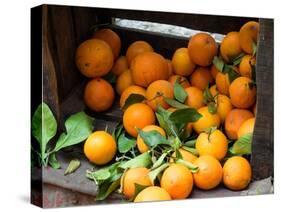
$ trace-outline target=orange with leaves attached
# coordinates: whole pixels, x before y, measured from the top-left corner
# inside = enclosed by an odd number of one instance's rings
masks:
[[[127,99],[131,94],[136,94],[141,95],[145,97],[146,90],[143,88],[139,86],[133,85],[132,85],[128,87],[122,92],[122,94],[120,98],[120,107],[122,108],[124,106]]]
[[[240,44],[243,51],[249,54],[253,54],[253,45],[256,45],[259,32],[259,23],[254,21],[250,21],[246,23],[240,28],[239,34]]]
[[[220,46],[220,51],[221,55],[223,58],[227,63],[230,62],[242,53],[242,50],[240,46],[239,32],[238,32],[232,31],[234,32],[229,32],[224,38]]]

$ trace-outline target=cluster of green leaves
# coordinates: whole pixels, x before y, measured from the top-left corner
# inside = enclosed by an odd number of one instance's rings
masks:
[[[93,129],[94,119],[89,116],[83,112],[79,112],[75,114],[70,116],[65,122],[65,127],[66,131],[62,133],[58,138],[53,148],[50,147],[49,142],[54,138],[57,133],[57,122],[52,112],[47,104],[43,102],[43,103],[39,105],[34,114],[32,118],[32,134],[34,138],[38,141],[39,146],[39,150],[37,152],[36,148],[32,148],[38,157],[38,161],[39,165],[47,166],[48,164],[56,169],[60,168],[60,165],[56,158],[56,153],[62,149],[68,147],[78,144],[85,140],[91,133]]]

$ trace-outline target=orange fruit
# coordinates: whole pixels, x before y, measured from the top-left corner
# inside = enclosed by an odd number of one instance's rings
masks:
[[[143,88],[139,86],[133,85],[132,85],[128,87],[122,92],[120,99],[120,107],[122,108],[124,106],[127,99],[131,94],[137,94],[141,95],[145,97],[146,90]]]
[[[137,104],[130,105],[126,110],[124,113],[123,118],[123,124],[125,129],[127,133],[134,137],[137,137],[138,133],[137,128],[142,129],[146,126],[149,125],[153,125],[155,122],[155,116],[153,110],[147,105],[143,103],[135,103]]]
[[[131,168],[123,174],[122,178],[121,179],[121,184],[122,192],[128,200],[129,199],[135,196],[135,184],[138,184],[144,186],[152,186],[153,184],[150,179],[148,173],[149,175],[149,169],[148,169],[144,167],[139,167],[137,168]]]
[[[103,165],[111,161],[115,155],[117,150],[116,142],[115,141],[113,137],[108,133],[104,131],[96,131],[89,136],[84,144],[84,153],[89,160],[93,163],[99,165]]]
[[[154,51],[151,45],[148,43],[144,41],[136,41],[130,45],[127,50],[126,55],[127,60],[129,67],[131,63],[136,56],[144,52],[152,52]]]
[[[146,52],[138,55],[131,63],[130,67],[132,71],[132,75],[134,83],[137,85],[144,87],[148,87],[149,84],[157,80],[167,80],[168,78],[169,73],[168,66],[166,59],[159,54],[158,54],[154,52]]]
[[[243,109],[233,109],[227,116],[225,120],[225,131],[228,137],[233,140],[238,138],[238,134],[237,134],[240,127],[243,123],[245,121],[251,118],[253,118],[253,115],[251,111]]]
[[[238,135],[238,139],[242,136],[249,133],[253,133],[254,131],[255,122],[255,118],[251,118],[243,122],[241,126],[239,128],[237,135]]]
[[[219,160],[222,160],[225,156],[227,152],[228,148],[228,142],[226,136],[219,130],[215,130],[212,132],[208,133],[204,132],[200,133],[196,140],[196,144],[195,146],[200,156],[206,155],[210,155],[214,157]]]
[[[246,53],[251,54],[253,53],[253,43],[257,44],[257,39],[259,32],[259,23],[254,21],[250,21],[246,23],[240,28],[239,35],[240,43],[241,47]]]
[[[220,72],[216,67],[214,64],[212,65],[210,71],[211,69],[211,74],[214,80],[215,78],[216,80],[216,76],[218,72]]]
[[[220,117],[222,123],[223,121],[224,123],[226,116],[230,113],[233,108],[233,107],[229,98],[230,97],[224,96],[226,95],[219,94],[215,99],[217,107],[217,112]]]
[[[239,65],[239,71],[241,76],[247,77],[251,79],[252,79],[253,74],[252,73],[253,70],[252,67],[253,66],[256,64],[256,58],[250,55],[247,55],[243,56]]]
[[[190,78],[191,85],[200,89],[203,90],[210,84],[213,82],[213,79],[211,74],[208,68],[206,67],[198,67],[192,74]]]
[[[194,180],[195,185],[199,188],[205,190],[209,190],[214,188],[219,185],[222,180],[223,175],[223,171],[222,167],[220,163],[217,159],[212,156],[208,155],[203,155],[205,156],[200,156],[193,164],[199,167],[199,171],[193,174]]]
[[[173,56],[172,59],[172,64],[174,72],[177,75],[184,76],[188,76],[194,71],[195,65],[191,60],[189,54],[188,49],[186,48],[180,48],[175,51]]]
[[[216,85],[212,85],[209,89],[210,92],[213,97],[217,96],[219,93],[217,89]]]
[[[203,116],[197,120],[197,121],[193,123],[193,130],[194,128],[195,132],[200,133],[207,129],[211,127],[219,127],[220,125],[220,118],[218,114],[218,113],[213,114],[208,111],[208,107],[206,106],[198,109],[198,113],[199,113]]]
[[[178,75],[174,75],[170,76],[168,80],[171,84],[172,84],[173,88],[176,81],[177,79],[179,83],[183,88],[191,87],[190,86],[190,84],[186,77],[185,77]]]
[[[95,78],[88,82],[85,88],[84,95],[84,100],[86,105],[92,110],[96,112],[102,112],[107,110],[112,106],[114,99],[114,91],[110,83],[101,78]]]
[[[250,107],[253,106],[256,100],[256,88],[253,84],[253,81],[250,79],[246,77],[238,77],[232,82],[229,88],[229,92],[232,105],[236,106],[234,107],[245,109]]]
[[[197,109],[203,106],[204,104],[203,99],[204,101],[203,92],[199,88],[191,86],[192,87],[189,87],[185,88],[186,94],[187,92],[187,97],[185,101],[185,103],[186,105]]]
[[[233,31],[231,32],[229,32],[223,39],[220,46],[220,51],[221,55],[226,62],[230,62],[243,52],[240,46],[239,32]]]
[[[115,62],[112,68],[112,73],[118,76],[122,74],[125,71],[129,69],[129,68],[126,57],[124,56],[120,56]]]
[[[179,151],[183,159],[184,160],[188,162],[193,163],[198,157],[194,155],[190,152],[181,148],[180,147]],[[174,158],[176,157],[176,153],[175,151],[172,155],[171,160],[170,158],[170,162],[174,162]]]
[[[216,87],[219,92],[220,93],[225,95],[229,95],[229,90],[230,82],[229,78],[228,73],[226,73],[218,72],[216,76]]]
[[[192,191],[193,185],[193,177],[189,169],[184,166],[185,165],[179,164],[171,164],[164,172],[161,178],[161,182],[160,183],[162,188],[164,188],[170,195],[172,199],[183,199],[188,197]]]
[[[93,36],[93,38],[100,39],[106,42],[111,48],[115,59],[117,58],[120,52],[121,46],[121,40],[117,33],[111,30],[112,29],[104,28],[106,29],[101,29],[95,32]]]
[[[164,99],[165,97],[168,98],[173,99],[174,97],[174,90],[172,85],[170,82],[163,80],[158,80],[153,82],[147,87],[146,94],[147,103],[155,112],[157,109],[158,105],[163,107],[165,109],[169,108],[170,106],[166,103]]]
[[[170,59],[166,59],[168,65],[168,69],[169,75],[168,73],[169,77],[173,75],[174,73],[173,69],[172,62]]]
[[[116,81],[116,86],[115,86],[117,93],[121,96],[124,90],[130,86],[134,85],[133,78],[132,80],[132,75],[130,69],[125,70],[120,76],[119,75]]]
[[[166,134],[164,130],[160,127],[155,125],[149,125],[145,126],[142,130],[145,132],[155,131],[159,132],[162,136],[166,136]],[[139,152],[143,153],[148,151],[149,149],[149,148],[145,143],[143,139],[142,139],[140,135],[138,135],[137,140],[137,147],[139,151]]]
[[[114,59],[113,54],[111,48],[105,41],[97,39],[89,39],[91,40],[87,40],[80,44],[76,51],[75,59],[77,67],[82,74],[87,77],[100,77],[106,75],[111,69],[112,68]]]
[[[188,43],[188,49],[189,55],[192,61],[196,64],[202,66],[208,66],[212,63],[213,59],[217,54],[217,45],[213,37],[210,35],[206,33],[198,33],[194,35],[193,35]]]
[[[135,202],[139,202],[156,201],[160,201],[171,200],[171,198],[168,192],[164,189],[160,187],[156,186],[151,186],[142,190],[136,197],[134,201]]]
[[[225,163],[223,167],[223,182],[226,187],[232,190],[241,190],[246,188],[250,182],[251,181],[252,173],[251,167],[248,161],[244,158],[240,156],[236,156],[229,158]]]

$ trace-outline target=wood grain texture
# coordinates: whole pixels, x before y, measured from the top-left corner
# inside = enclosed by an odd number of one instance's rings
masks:
[[[127,19],[147,21],[168,24],[176,25],[190,28],[192,29],[224,34],[225,34],[231,31],[235,31],[239,30],[241,26],[245,23],[250,20],[259,20],[256,18],[243,17],[225,16],[210,15],[198,14],[178,13],[166,12],[145,11],[137,10],[131,10],[113,9],[109,9],[101,8],[97,11],[97,15],[104,16],[114,17]]]
[[[58,89],[60,100],[63,101],[73,88],[80,82],[83,77],[82,76],[76,67],[75,60],[75,53],[77,46],[77,41],[75,35],[75,30],[73,16],[72,12],[71,7],[63,6],[48,6],[48,19],[49,23],[48,28],[48,40],[50,44],[50,50],[52,53],[54,60],[54,64],[58,81]]]
[[[253,140],[251,161],[253,169],[253,175],[254,179],[261,179],[266,177],[273,176],[273,160],[274,156],[273,153],[274,121],[274,101],[273,99],[274,95],[273,86],[274,88],[273,77],[273,68],[274,60],[273,62],[274,55],[273,48],[274,44],[273,29],[273,19],[260,19],[260,32],[258,44],[257,55],[256,73],[257,93],[257,113],[254,133]]]

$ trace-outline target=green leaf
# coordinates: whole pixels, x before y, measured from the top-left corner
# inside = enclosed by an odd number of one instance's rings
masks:
[[[222,72],[223,72],[224,65],[224,61],[220,58],[216,56],[215,56],[213,60],[213,63],[218,70]]]
[[[235,66],[239,64],[240,64],[240,63],[242,59],[245,55],[245,53],[243,52],[240,54],[232,60],[232,64]]]
[[[170,123],[169,116],[172,113],[170,112],[165,110],[161,107],[158,107],[157,112],[155,114],[161,128],[163,128],[168,135],[174,134],[171,124],[173,123]]]
[[[42,161],[46,158],[47,154],[46,153],[47,143],[55,136],[57,129],[57,123],[55,118],[53,114],[48,105],[43,102],[38,106],[32,118],[31,129],[32,127],[32,134],[36,139],[39,143],[40,147]]]
[[[252,54],[253,56],[256,55],[257,50],[257,46],[255,42],[252,42]]]
[[[154,182],[156,178],[162,171],[166,169],[169,165],[168,163],[165,163],[163,164],[157,168],[149,172],[149,174],[148,174],[151,181],[152,182]]]
[[[112,84],[116,83],[117,77],[114,73],[110,72],[104,76],[103,79],[107,81],[111,84]]]
[[[115,181],[111,183],[106,183],[99,187],[98,193],[95,199],[95,200],[100,201],[105,199],[120,186],[120,176],[119,179],[118,179]]]
[[[66,175],[70,174],[74,172],[80,167],[81,163],[78,159],[74,159],[72,160],[71,160],[67,168],[64,173],[64,175]]]
[[[210,102],[215,102],[214,98],[211,93],[209,89],[209,86],[207,86],[204,90],[203,95],[204,99],[204,103],[206,104]]]
[[[123,112],[124,111],[131,105],[137,103],[139,103],[145,100],[145,97],[144,96],[139,94],[134,94],[134,93],[132,94],[127,98],[123,107],[122,108]]]
[[[174,88],[174,93],[175,99],[182,103],[184,103],[186,99],[187,95],[186,91],[185,90],[179,82],[178,79],[175,81]]]
[[[124,132],[119,136],[118,141],[118,149],[120,153],[125,153],[127,152],[134,147],[135,147],[136,143],[136,139],[132,138],[129,138],[125,136],[125,132]]]
[[[226,65],[225,65],[224,69],[224,73],[228,73],[228,75],[230,83],[238,77],[240,76],[239,73],[237,73],[233,67],[234,66]]]
[[[230,153],[234,155],[244,155],[251,154],[252,150],[252,138],[253,134],[251,132],[240,137],[233,145],[230,149]]]
[[[203,116],[199,113],[198,113],[196,109],[192,108],[187,108],[185,109],[180,109],[171,113],[170,117],[169,117],[171,121],[175,122],[176,123],[181,123],[185,124],[191,122],[195,122]]]
[[[111,165],[95,171],[91,171],[87,170],[86,173],[86,177],[92,180],[94,180],[97,185],[100,185],[111,178],[112,176],[116,174],[116,171],[120,164],[121,164],[120,162],[116,162]]]
[[[183,159],[183,157],[180,151],[178,150],[180,149],[176,149],[175,151],[176,155],[176,159]]]
[[[182,148],[187,151],[191,153],[196,156],[200,155],[199,154],[198,151],[194,148],[183,145]]]
[[[171,106],[178,109],[188,108],[188,106],[177,101],[176,100],[165,97],[164,96],[164,101]]]
[[[60,169],[61,167],[60,163],[57,161],[55,153],[53,153],[49,156],[49,160],[48,161],[51,167],[55,169]]]
[[[62,133],[59,138],[56,144],[54,151],[58,151],[63,148],[81,143],[83,141],[92,133],[93,127],[94,119],[89,116],[85,113],[84,112],[80,112],[71,116],[66,120],[65,125],[66,129],[66,133]]]
[[[215,102],[212,102],[208,103],[208,110],[211,114],[215,114],[217,111],[217,107]]]
[[[199,168],[199,167],[195,165],[190,162],[186,161],[182,159],[177,159],[176,162],[177,163],[181,164],[185,166],[193,173],[194,173],[198,172]]]
[[[170,144],[167,139],[158,132],[159,131],[154,130],[146,132],[141,130],[138,130],[140,136],[144,141],[145,144],[151,148],[161,144],[170,145]]]
[[[166,152],[162,154],[156,161],[151,168],[151,170],[153,170],[157,168],[163,164],[164,160],[167,156],[169,152]]]
[[[189,147],[195,147],[196,139],[192,139],[194,140],[190,140],[184,143],[184,146]]]
[[[119,167],[123,169],[133,168],[142,167],[149,167],[151,165],[152,161],[152,160],[151,156],[149,152],[144,152],[146,153],[143,153],[132,159],[127,161],[126,162],[121,164]]]
[[[118,140],[119,137],[124,129],[122,122],[119,122],[115,128],[114,129],[112,133],[113,138],[116,140]]]

